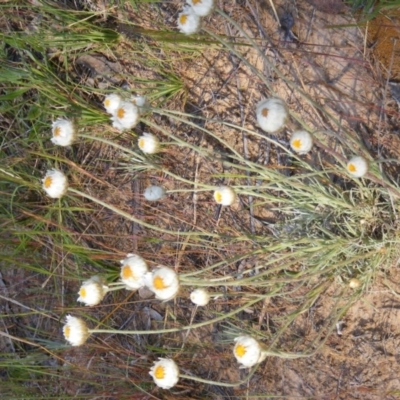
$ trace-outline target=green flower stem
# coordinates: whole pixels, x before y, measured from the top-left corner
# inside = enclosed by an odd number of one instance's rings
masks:
[[[286,283],[295,281],[302,281],[311,279],[313,276],[317,276],[321,274],[321,269],[316,269],[315,271],[311,270],[302,275],[302,272],[295,276],[291,275],[286,278],[282,278],[274,279],[273,282],[260,279],[274,272],[270,270],[264,271],[252,277],[237,279],[232,275],[224,277],[227,281],[220,281],[201,279],[188,279],[185,277],[180,277],[180,285],[185,286],[212,287],[217,286],[237,286],[251,283],[253,287],[260,286],[266,286],[266,284]],[[380,249],[374,249],[372,251],[355,256],[338,263],[333,264],[323,270],[325,274],[329,272],[364,259],[368,259],[379,252],[380,252]],[[279,269],[285,268],[280,265]]]
[[[257,296],[256,299],[249,301],[244,305],[228,313],[225,313],[222,315],[213,319],[205,321],[195,324],[186,326],[179,328],[174,328],[154,330],[136,331],[138,330],[120,330],[98,329],[88,329],[89,333],[99,333],[116,334],[131,335],[136,334],[136,335],[159,334],[178,332],[181,332],[190,329],[194,329],[212,324],[226,319],[235,315],[249,307],[265,299],[266,295],[261,296]]]
[[[126,289],[126,286],[124,285],[119,285],[121,286],[117,286],[109,287],[107,290],[107,292],[115,291],[123,289]]]
[[[207,232],[177,232],[157,227],[157,226],[149,224],[143,221],[124,211],[90,195],[69,187],[68,190],[70,192],[78,195],[99,204],[121,216],[142,226],[152,230],[172,235],[187,236],[196,236],[215,237],[219,237],[219,235],[215,233]]]
[[[114,141],[103,138],[98,136],[94,136],[83,134],[79,134],[79,137],[96,141],[101,142],[108,145],[120,150],[123,152],[136,157],[138,156],[138,154],[132,150],[118,144]],[[145,159],[143,156],[143,160]]]
[[[191,376],[192,375],[179,374],[179,377],[184,379],[188,379],[190,380],[208,384],[216,386],[229,387],[235,387],[245,383],[249,381],[250,379],[254,374],[257,369],[257,365],[245,378],[237,382],[233,383],[228,383],[216,381],[207,380],[202,378]]]
[[[89,135],[81,134],[80,136],[84,138],[104,143],[122,151],[123,152],[129,155],[131,155],[138,159],[139,161],[147,164],[147,169],[153,169],[161,172],[177,180],[188,184],[193,186],[198,185],[204,189],[198,189],[201,190],[207,191],[208,190],[215,190],[215,186],[211,185],[203,184],[198,182],[196,183],[188,179],[182,177],[171,172],[152,162],[144,156],[140,155],[134,151],[120,145],[110,140],[99,137],[94,137]],[[144,120],[146,124],[162,130],[161,128],[151,123],[150,121]],[[207,156],[211,157],[211,153]],[[163,132],[167,135],[169,133]],[[188,147],[194,147],[188,145]]]
[[[188,118],[194,118],[188,114],[184,114],[179,112],[174,112],[174,118],[178,121],[184,123],[196,129],[204,132],[211,136],[220,143],[227,148],[240,159],[243,157],[232,147],[226,142],[212,132],[187,119],[179,117],[179,115],[187,116]],[[192,145],[186,142],[167,131],[161,127],[147,120],[143,120],[146,124],[152,127],[161,131],[166,135],[174,139],[179,144],[192,149],[198,153],[206,157],[210,158],[214,158],[216,156],[213,152],[211,153],[197,146]],[[168,113],[161,109],[153,109],[153,111],[161,115],[168,115]]]

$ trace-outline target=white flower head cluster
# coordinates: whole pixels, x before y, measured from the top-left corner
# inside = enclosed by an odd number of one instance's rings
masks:
[[[154,135],[150,133],[143,133],[143,135],[138,138],[138,145],[142,152],[146,154],[154,154],[158,152],[160,148],[160,143],[157,137]]]
[[[121,131],[127,130],[131,129],[135,127],[139,121],[139,111],[137,106],[130,101],[121,101],[116,109],[112,115],[111,119],[113,127]]]
[[[200,27],[200,17],[191,6],[186,5],[183,10],[178,16],[178,22],[177,22],[179,30],[183,33],[188,35],[196,33]]]
[[[145,276],[148,271],[147,265],[145,261],[141,256],[134,254],[129,253],[125,259],[121,260],[121,270],[120,274],[121,282],[125,285],[128,290],[137,290],[145,285]]]
[[[259,125],[265,132],[270,133],[276,133],[280,131],[284,126],[289,116],[287,107],[283,100],[279,98],[269,98],[259,102],[257,106],[256,111],[257,120]]]
[[[153,378],[156,385],[164,389],[170,389],[178,383],[179,379],[179,369],[176,363],[171,359],[159,358],[159,361],[155,362],[151,369],[150,369],[149,373]]]
[[[366,159],[360,156],[355,156],[348,161],[346,168],[349,174],[354,177],[356,178],[360,178],[364,176],[368,171],[368,163]]]
[[[191,301],[195,304],[199,306],[205,306],[209,303],[210,299],[210,295],[207,290],[200,288],[198,288],[191,292],[190,297]]]
[[[76,130],[74,125],[70,119],[57,118],[52,124],[52,136],[51,140],[55,145],[62,146],[67,146],[71,145],[74,141],[76,136]]]
[[[61,198],[66,192],[68,188],[68,182],[67,178],[64,173],[56,169],[48,170],[42,181],[43,185],[42,186],[45,191],[49,197],[54,198]]]
[[[202,17],[206,16],[210,14],[214,7],[214,0],[186,0],[187,3],[192,7],[194,11],[198,16]]]
[[[159,186],[151,186],[146,188],[143,194],[146,200],[151,201],[156,201],[161,199],[165,197],[166,193],[165,189]]]
[[[179,290],[179,281],[177,273],[173,269],[164,266],[160,266],[151,272],[148,272],[145,276],[145,283],[148,289],[155,293],[157,299],[166,301],[175,298]]]
[[[221,186],[214,191],[214,199],[216,203],[224,206],[229,206],[233,204],[236,201],[237,197],[236,193],[233,188],[232,188],[228,186]]]
[[[243,368],[249,368],[261,362],[266,358],[266,354],[263,350],[259,342],[253,338],[249,336],[242,336],[234,339],[236,343],[233,352],[236,359],[241,364]]]
[[[293,132],[291,136],[290,143],[291,148],[296,152],[302,155],[307,153],[312,149],[313,143],[313,139],[311,135],[311,134],[306,131],[302,130],[298,130],[298,131]]]
[[[104,283],[103,279],[98,276],[94,276],[89,279],[83,282],[78,293],[80,297],[76,300],[85,304],[85,305],[92,306],[98,305],[103,299],[109,288]]]
[[[66,323],[63,328],[63,333],[66,340],[73,346],[79,346],[85,343],[90,334],[87,326],[85,322],[80,318],[74,317],[70,315],[66,315]]]

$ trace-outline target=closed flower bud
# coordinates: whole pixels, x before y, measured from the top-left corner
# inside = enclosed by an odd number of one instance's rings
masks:
[[[142,112],[144,107],[147,106],[147,100],[145,96],[143,96],[137,95],[139,96],[134,96],[131,98],[131,102],[138,107],[140,112]]]
[[[214,193],[214,198],[217,204],[219,204],[225,206],[229,206],[233,204],[236,201],[237,197],[236,193],[235,193],[234,189],[228,186],[222,186],[218,188],[217,188]]]
[[[263,351],[262,347],[258,341],[253,338],[249,336],[242,336],[234,339],[236,343],[233,351],[234,355],[239,363],[245,368],[249,368],[265,360],[267,354]]]
[[[256,114],[258,123],[262,130],[268,133],[275,133],[280,131],[284,126],[288,118],[288,112],[286,104],[282,100],[278,98],[268,98],[270,99],[263,100],[258,103],[256,110]]]
[[[63,328],[63,333],[66,340],[73,346],[78,346],[83,345],[86,341],[90,334],[87,326],[85,322],[80,318],[74,317],[68,314],[66,318],[66,323]]]
[[[148,271],[147,265],[145,261],[141,256],[134,254],[128,254],[124,260],[121,260],[121,271],[120,275],[122,283],[125,283],[127,290],[137,290],[145,285],[145,280],[144,282],[145,275]]]
[[[190,297],[191,301],[195,304],[199,306],[205,306],[209,303],[210,299],[210,295],[207,290],[199,288],[191,292]]]
[[[113,114],[111,118],[114,127],[120,131],[127,130],[134,128],[137,124],[139,120],[139,111],[137,107],[131,102],[127,101],[122,101],[119,105]]]
[[[290,145],[292,149],[296,152],[300,154],[304,154],[308,153],[311,149],[313,145],[313,139],[311,135],[311,134],[306,131],[302,130],[297,131],[293,132],[290,141]]]
[[[208,16],[206,15],[210,14],[214,6],[214,0],[186,0],[189,5],[192,6],[193,9],[196,14],[201,17]]]
[[[149,290],[155,293],[157,299],[162,300],[169,300],[175,297],[179,290],[179,281],[178,276],[174,270],[170,268],[164,266],[160,266],[151,272],[148,272],[145,276],[145,283]]]
[[[122,101],[121,97],[117,94],[110,94],[105,97],[103,104],[105,108],[107,113],[112,114],[114,114],[120,106],[122,102]]]
[[[160,148],[160,143],[158,139],[155,135],[148,133],[143,133],[143,135],[138,138],[138,145],[142,152],[146,154],[154,154],[158,152]]]
[[[54,198],[59,198],[63,196],[66,192],[68,188],[68,181],[66,176],[60,171],[56,169],[48,170],[42,181],[43,183],[43,188],[49,197]]]
[[[55,144],[61,146],[68,146],[72,144],[75,139],[76,135],[76,131],[74,126],[71,120],[58,118],[57,120],[52,123],[52,132],[53,136],[50,140]]]
[[[105,285],[103,280],[99,276],[94,276],[89,279],[83,282],[79,291],[79,298],[76,300],[85,304],[85,305],[92,306],[99,304],[103,299],[109,288]]]
[[[348,283],[350,288],[355,289],[359,287],[360,287],[361,283],[359,279],[355,278],[351,278],[353,279],[350,279],[349,283]]]
[[[357,178],[363,177],[368,171],[368,162],[363,157],[359,156],[355,156],[348,161],[346,168],[350,175]]]
[[[162,199],[166,194],[165,190],[161,187],[157,186],[151,186],[147,188],[146,188],[143,194],[146,200],[151,201],[156,201]]]
[[[179,370],[177,364],[171,359],[159,358],[159,361],[155,362],[155,363],[150,370],[149,373],[153,378],[156,385],[164,389],[170,389],[178,383],[179,377]]]
[[[193,8],[189,6],[185,6],[182,12],[178,16],[178,22],[177,22],[179,30],[183,33],[188,35],[196,33],[200,27],[200,18],[198,14],[196,14]]]

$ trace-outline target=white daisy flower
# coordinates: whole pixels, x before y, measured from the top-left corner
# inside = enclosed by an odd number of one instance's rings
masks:
[[[191,301],[195,304],[199,306],[205,306],[209,303],[210,299],[210,295],[207,290],[200,288],[198,288],[191,292],[190,297]]]
[[[262,347],[258,341],[253,338],[249,336],[242,336],[234,339],[236,343],[233,351],[234,355],[239,363],[242,364],[243,368],[249,368],[261,362],[265,359],[267,354],[263,351]]]
[[[196,14],[193,8],[189,6],[185,6],[182,11],[178,16],[178,22],[177,22],[179,30],[183,33],[188,35],[196,33],[200,27],[200,18],[198,14]]]
[[[86,341],[90,334],[87,326],[85,322],[80,318],[74,317],[70,315],[66,315],[66,323],[63,328],[63,333],[66,340],[73,346],[78,346],[83,345]]]
[[[312,148],[313,144],[313,139],[311,135],[311,134],[306,131],[302,130],[300,130],[292,133],[290,141],[290,145],[292,149],[296,152],[300,154],[305,154],[309,152]]]
[[[149,290],[155,293],[157,299],[162,300],[169,300],[175,297],[179,290],[179,281],[178,276],[174,270],[170,268],[164,266],[160,266],[151,272],[148,272],[145,276],[145,283]]]
[[[42,181],[43,183],[43,188],[49,197],[54,198],[59,198],[63,196],[66,192],[68,188],[68,181],[66,176],[60,171],[56,169],[48,170]]]
[[[122,98],[117,94],[110,94],[105,97],[103,104],[105,108],[107,113],[112,114],[114,114],[120,106],[122,102]]]
[[[210,14],[214,6],[214,0],[186,0],[186,1],[193,9],[195,13],[201,17],[208,16],[206,15]]]
[[[145,285],[145,280],[144,282],[145,275],[148,271],[147,265],[145,261],[141,256],[134,254],[129,253],[125,259],[121,261],[121,271],[120,275],[122,283],[125,283],[127,290],[137,290]]]
[[[235,193],[234,189],[228,186],[221,186],[214,191],[214,198],[217,204],[220,204],[224,206],[229,206],[233,204],[236,201],[237,197],[236,193]]]
[[[268,98],[268,99],[260,101],[257,106],[256,111],[257,120],[260,127],[266,132],[271,133],[275,133],[281,130],[284,126],[288,118],[288,112],[286,104],[281,99],[277,98]]]
[[[348,161],[346,168],[350,175],[357,178],[363,177],[368,171],[368,163],[366,159],[360,156],[355,156]]]
[[[97,305],[101,302],[108,290],[108,286],[104,284],[104,280],[98,276],[94,276],[89,279],[83,282],[78,293],[79,297],[76,301],[82,302],[86,305],[91,306]]]
[[[61,146],[68,146],[72,144],[76,136],[76,132],[75,128],[73,124],[70,120],[66,119],[59,118],[52,123],[52,136],[51,141],[55,144]]]
[[[171,359],[159,358],[159,361],[155,362],[151,369],[150,369],[149,373],[153,378],[156,385],[164,389],[170,389],[178,383],[179,377],[179,369],[176,363]]]
[[[131,129],[136,126],[139,120],[139,111],[137,107],[133,103],[129,101],[122,101],[117,108],[113,114],[111,118],[114,127],[121,131]]]
[[[146,154],[154,154],[158,152],[160,147],[160,143],[158,139],[155,135],[148,133],[143,133],[143,135],[138,138],[138,145],[142,152]]]
[[[146,188],[143,194],[146,200],[151,201],[156,201],[161,199],[166,196],[166,192],[162,187],[156,186],[151,186]]]

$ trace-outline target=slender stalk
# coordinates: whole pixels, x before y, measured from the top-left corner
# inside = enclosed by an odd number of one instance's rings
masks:
[[[215,237],[219,237],[219,235],[214,233],[208,232],[178,232],[160,228],[154,225],[149,224],[118,208],[105,202],[90,195],[69,187],[68,190],[70,192],[78,195],[99,204],[121,216],[142,226],[155,231],[173,235],[186,236],[200,236]]]
[[[260,301],[264,299],[265,295],[261,296],[257,296],[256,299],[249,301],[245,305],[238,308],[228,313],[226,313],[218,317],[192,325],[190,325],[178,328],[174,328],[155,330],[147,330],[143,331],[131,330],[120,330],[98,329],[88,329],[89,333],[98,333],[117,334],[130,335],[134,334],[141,335],[156,334],[160,334],[178,332],[182,332],[189,329],[193,329],[209,325],[218,322],[235,315],[247,308]]]
[[[189,375],[181,374],[179,374],[179,377],[184,379],[188,379],[190,380],[208,384],[216,386],[227,387],[236,387],[247,382],[253,376],[257,369],[258,365],[253,368],[253,369],[245,378],[239,381],[234,383],[230,383],[215,381],[205,379]]]

